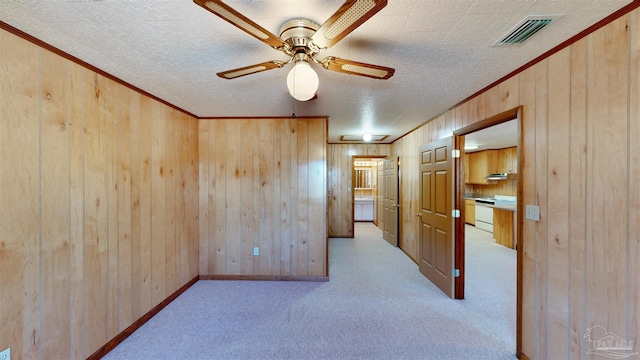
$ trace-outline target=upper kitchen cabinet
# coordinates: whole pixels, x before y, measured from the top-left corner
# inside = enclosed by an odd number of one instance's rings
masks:
[[[499,169],[498,173],[517,173],[518,169],[517,152],[517,147],[511,147],[498,150],[498,169]]]
[[[469,153],[468,152],[469,176],[467,183],[472,184],[495,184],[495,182],[485,178],[490,174],[499,173],[500,171],[500,164],[498,150],[485,150]],[[466,174],[465,179],[466,181]]]

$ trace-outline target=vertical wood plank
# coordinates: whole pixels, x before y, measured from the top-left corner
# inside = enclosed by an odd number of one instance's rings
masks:
[[[226,222],[227,215],[226,208],[227,197],[226,178],[226,170],[227,124],[228,122],[224,120],[216,120],[215,143],[216,170],[214,182],[215,186],[214,193],[216,198],[215,203],[215,220],[216,224],[215,231],[215,247],[214,270],[215,274],[228,274],[227,269],[227,256],[226,231],[227,233]]]
[[[273,248],[274,234],[273,221],[274,215],[272,206],[274,199],[274,185],[273,181],[275,164],[274,159],[274,124],[273,120],[258,121],[257,125],[259,134],[258,136],[259,142],[258,152],[256,158],[259,159],[258,168],[259,173],[257,177],[259,181],[259,187],[255,190],[258,195],[257,199],[258,203],[257,211],[259,214],[256,226],[260,230],[255,239],[260,249],[260,256],[258,256],[258,265],[254,271],[261,275],[273,275],[273,257],[274,253]]]
[[[209,216],[209,174],[210,156],[209,145],[209,125],[212,121],[199,121],[198,126],[199,148],[199,153],[198,157],[199,161],[199,273],[203,275],[207,275],[211,274],[209,267],[209,258],[210,252],[216,251],[210,247],[209,238],[210,217]],[[171,158],[167,155],[168,167]],[[168,143],[171,136],[168,136],[167,141]],[[171,181],[167,178],[167,184]]]
[[[165,106],[155,101],[151,105],[151,115],[150,120],[153,124],[151,128],[151,203],[152,207],[151,214],[151,268],[152,294],[152,306],[156,306],[166,298],[166,237],[165,228],[166,200],[165,183],[166,119]]]
[[[140,145],[139,150],[140,184],[139,182],[140,210],[140,272],[141,276],[140,293],[141,312],[143,314],[150,310],[152,306],[152,249],[151,228],[152,224],[151,173],[152,169],[151,164],[151,122],[152,100],[142,96],[140,103],[139,126],[139,139]]]
[[[124,331],[134,320],[132,302],[132,202],[131,174],[132,170],[131,153],[131,117],[135,107],[131,105],[132,92],[128,87],[120,86],[117,93],[117,136],[118,140],[117,155],[118,199],[117,197],[118,232],[118,332]]]
[[[347,207],[348,206],[345,191],[347,185],[344,184],[346,174],[344,172],[343,167],[343,163],[348,155],[347,154],[347,146],[343,145],[336,145],[337,149],[335,151],[335,173],[336,171],[334,186],[331,190],[332,194],[335,194],[335,205],[337,208],[335,216],[336,230],[334,235],[341,236],[348,236],[348,227],[346,224],[344,218],[346,213],[350,211]]]
[[[166,289],[167,295],[171,294],[180,288],[183,284],[179,282],[176,269],[176,255],[178,252],[179,245],[176,239],[176,186],[177,188],[176,174],[179,168],[177,157],[177,148],[178,140],[175,135],[181,123],[177,110],[170,109],[165,124],[165,168],[164,172],[165,184],[165,254],[166,262],[165,266],[166,282]],[[203,252],[205,257],[207,252]],[[204,234],[207,234],[206,229]]]
[[[499,84],[499,111],[502,112],[512,109],[520,105],[518,90],[519,84],[519,75],[515,75],[510,78]]]
[[[587,144],[586,140],[587,74],[586,40],[583,39],[571,45],[570,72],[571,83],[570,96],[570,152],[569,175],[570,179],[569,226],[569,289],[569,305],[569,358],[580,359],[588,350],[584,333],[587,329],[585,321],[585,286],[584,277],[586,273],[585,253],[586,237],[586,184],[587,180],[586,175],[587,164],[586,151]]]
[[[188,236],[190,241],[189,252],[189,273],[186,282],[199,275],[198,268],[198,209],[196,205],[198,201],[198,132],[197,128],[198,124],[198,120],[186,114],[182,114],[183,121],[188,124],[189,131],[187,140],[189,163],[189,169],[187,178],[188,200],[188,225]]]
[[[569,202],[570,186],[569,178],[570,156],[570,69],[570,48],[565,48],[549,59],[548,77],[549,81],[548,130],[548,152],[553,155],[548,157],[548,204],[547,211],[549,219],[556,219],[548,222],[547,238],[548,258],[548,272],[553,275],[548,278],[548,321],[548,338],[553,340],[548,342],[548,358],[568,358],[568,352],[569,334],[567,326],[569,319],[569,225],[567,213],[567,206]]]
[[[70,238],[69,237],[71,262],[70,271],[70,347],[70,358],[86,358],[86,349],[84,280],[84,137],[84,78],[85,72],[81,66],[76,64],[70,64],[70,115],[71,119],[70,160]]]
[[[217,133],[216,122],[211,121],[207,121],[208,125],[208,138],[200,138],[199,141],[204,142],[208,152],[209,160],[208,170],[209,174],[208,182],[200,185],[208,187],[208,199],[207,197],[209,217],[208,230],[209,252],[207,261],[209,271],[206,273],[201,273],[201,275],[215,274],[215,268],[216,258],[219,249],[216,246],[217,235],[216,232],[216,222],[222,215],[217,213],[216,194],[217,194],[216,187],[217,182],[216,171],[217,166],[216,159],[216,145]]]
[[[534,182],[535,186],[534,201],[539,207],[541,220],[535,224],[533,240],[535,245],[535,257],[534,274],[536,287],[535,300],[535,315],[534,320],[537,330],[534,336],[539,352],[536,356],[547,358],[548,331],[547,322],[548,318],[547,287],[548,246],[547,239],[548,224],[547,199],[548,181],[547,177],[548,167],[548,58],[534,66],[536,71],[535,86],[536,105],[535,110],[535,167]]]
[[[299,130],[298,125],[299,121],[296,119],[288,119],[290,138],[291,139],[290,146],[290,163],[291,169],[290,173],[291,185],[291,243],[289,244],[291,253],[290,262],[291,262],[290,273],[293,276],[299,275],[298,270],[299,245],[298,240],[299,232],[298,215],[301,208],[301,203],[299,200],[299,174],[299,160],[300,154],[298,150],[298,144]]]
[[[454,107],[444,114],[444,124],[443,133],[441,134],[442,138],[448,137],[452,135],[454,119],[456,111]]]
[[[70,285],[69,281],[70,255],[69,247],[70,221],[70,197],[69,176],[70,168],[69,135],[71,130],[68,126],[70,101],[68,97],[69,75],[68,63],[62,58],[47,51],[42,51],[42,85],[40,97],[41,111],[41,197],[42,235],[41,246],[42,286],[42,352],[48,356],[64,358],[70,357],[70,320],[69,307]]]
[[[297,225],[298,230],[297,243],[297,271],[294,275],[304,276],[308,276],[309,260],[309,204],[309,124],[307,120],[301,120],[297,122],[298,130],[297,134],[298,172],[298,190],[297,194],[298,198]]]
[[[84,196],[86,201],[84,215],[85,233],[85,277],[92,280],[85,282],[85,293],[87,328],[87,353],[92,353],[108,340],[107,327],[107,276],[108,266],[107,249],[108,243],[107,220],[106,147],[106,78],[85,69],[85,146],[84,150],[85,170]]]
[[[328,233],[330,237],[337,233],[334,231],[335,221],[336,223],[335,195],[332,191],[334,188],[336,173],[334,168],[335,164],[335,160],[334,155],[335,144],[329,144],[328,147],[327,165],[328,165],[328,213]]]
[[[309,274],[311,276],[323,276],[327,275],[325,270],[327,228],[325,212],[326,206],[326,160],[327,156],[326,151],[326,126],[325,119],[309,119],[309,177],[308,181],[309,195]]]
[[[274,120],[271,125],[273,136],[273,198],[270,204],[271,208],[271,216],[270,220],[273,226],[272,247],[272,274],[276,276],[281,276],[281,247],[282,235],[281,231],[282,227],[281,220],[282,186],[282,181],[283,175],[282,170],[281,143],[283,139],[280,125],[283,121]],[[284,174],[285,177],[289,174]]]
[[[500,86],[495,86],[480,95],[482,104],[482,108],[477,112],[480,116],[479,120],[480,120],[496,115],[500,113]]]
[[[179,267],[179,283],[183,284],[190,280],[190,250],[189,225],[189,209],[191,205],[189,194],[188,181],[189,177],[190,157],[188,145],[189,138],[188,127],[184,119],[178,130],[178,155],[180,167],[180,182],[179,191],[181,195],[181,199],[179,203],[178,221],[179,239],[180,246],[179,251],[180,256]]]
[[[241,153],[236,144],[241,143],[241,122],[230,120],[227,125],[226,134],[227,142],[234,145],[226,147],[225,170],[225,175],[227,184],[226,189],[226,206],[225,210],[226,214],[225,239],[226,251],[226,266],[227,274],[242,274],[242,243],[241,239],[242,229],[241,224],[238,220],[242,215],[242,208],[241,204],[238,200],[242,197],[241,190],[241,183],[240,179],[241,171],[240,165],[241,161]]]
[[[240,140],[241,144],[240,148],[233,151],[239,151],[241,156],[240,167],[240,176],[238,180],[240,183],[240,189],[235,200],[241,204],[241,232],[238,234],[241,248],[242,266],[241,273],[247,275],[253,274],[254,268],[258,269],[258,257],[253,257],[253,246],[259,246],[259,240],[257,239],[260,235],[259,222],[258,197],[256,193],[259,189],[259,173],[253,169],[260,166],[261,159],[255,159],[254,155],[258,153],[258,149],[260,145],[259,130],[257,125],[260,120],[253,120],[243,119],[241,125],[241,131],[243,135]]]
[[[587,216],[587,295],[587,306],[589,310],[588,327],[601,325],[611,333],[623,335],[626,331],[626,299],[619,294],[625,294],[627,231],[626,216],[613,216],[620,208],[620,204],[627,204],[628,189],[625,181],[628,177],[628,137],[620,136],[628,132],[628,81],[627,77],[628,65],[628,33],[626,27],[626,17],[622,17],[589,36],[588,47],[587,141],[589,145],[587,155],[590,161],[587,173],[588,182],[587,187],[588,191],[587,208],[591,210]]]
[[[142,257],[141,252],[142,241],[141,236],[142,235],[141,228],[142,223],[141,200],[142,172],[140,148],[141,148],[141,112],[142,108],[141,97],[138,93],[132,93],[130,105],[131,113],[130,121],[131,157],[132,170],[131,175],[131,192],[132,196],[131,211],[132,232],[131,237],[132,248],[131,252],[132,264],[132,310],[133,318],[136,319],[143,315],[142,304],[142,274],[141,261]]]
[[[107,339],[113,338],[118,332],[118,231],[117,182],[117,120],[116,115],[117,87],[121,86],[110,80],[109,80],[106,83],[106,157],[105,161],[106,167],[106,185],[107,229],[107,301]]]
[[[627,282],[629,286],[627,293],[628,300],[629,332],[626,339],[638,345],[640,320],[640,285],[636,278],[640,271],[640,223],[634,219],[640,219],[640,188],[636,185],[640,183],[640,34],[640,11],[637,10],[628,15],[628,28],[630,40],[629,75],[629,100],[629,147],[628,152],[630,168],[628,181],[627,185],[629,189],[629,211],[627,217],[629,224],[629,250],[627,254],[629,265],[627,276]]]
[[[292,206],[292,178],[290,175],[292,167],[291,154],[291,139],[292,137],[288,121],[277,121],[277,130],[280,135],[280,153],[282,177],[281,176],[280,215],[280,274],[284,276],[291,275],[291,253],[292,231],[293,222],[292,220],[293,214],[291,210]]]

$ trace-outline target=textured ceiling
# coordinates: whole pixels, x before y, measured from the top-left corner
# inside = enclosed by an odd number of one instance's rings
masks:
[[[317,99],[306,102],[297,102],[287,93],[286,78],[290,66],[230,80],[217,77],[217,72],[271,60],[287,60],[286,56],[252,37],[188,0],[17,1],[3,0],[0,4],[0,20],[199,117],[237,117],[296,116],[329,116],[329,142],[339,142],[340,135],[357,135],[367,132],[389,136],[383,142],[389,143],[493,82],[631,2],[631,0],[390,0],[384,9],[334,46],[324,51],[320,57],[331,56],[396,68],[395,75],[388,80],[377,80],[324,70],[318,65],[313,65],[321,80]],[[277,36],[281,24],[292,18],[306,18],[321,24],[341,6],[344,1],[328,0],[229,0],[225,2]],[[491,47],[493,43],[526,15],[559,14],[565,15],[519,47]]]

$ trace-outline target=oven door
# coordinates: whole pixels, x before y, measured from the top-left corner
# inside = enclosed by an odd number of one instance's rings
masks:
[[[476,215],[476,228],[493,233],[493,208],[492,208],[476,203],[476,209],[475,207]]]

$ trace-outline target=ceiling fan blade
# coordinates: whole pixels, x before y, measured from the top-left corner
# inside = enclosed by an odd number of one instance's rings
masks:
[[[281,39],[243,15],[224,3],[220,0],[194,0],[195,3],[223,19],[261,41],[274,48],[279,49],[284,47],[284,43]]]
[[[394,75],[395,69],[376,65],[359,62],[333,57],[328,57],[321,61],[321,63],[325,69],[349,74],[362,76],[384,80],[388,79]]]
[[[247,75],[253,74],[264,71],[283,67],[286,63],[278,60],[269,61],[257,64],[234,69],[222,72],[217,73],[218,76],[225,79],[232,79]]]
[[[322,49],[330,47],[346,36],[362,24],[387,5],[387,0],[347,0],[344,5],[337,10],[314,34],[311,38],[313,44]]]

